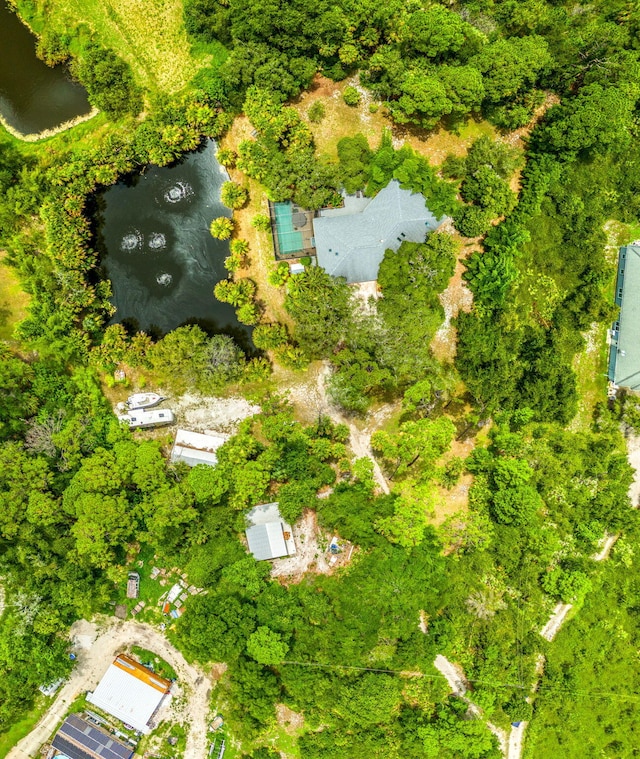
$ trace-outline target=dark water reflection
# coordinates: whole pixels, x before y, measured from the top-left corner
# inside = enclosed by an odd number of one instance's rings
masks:
[[[22,134],[32,134],[51,129],[63,123],[90,112],[91,108],[84,87],[71,81],[64,66],[48,67],[35,55],[36,39],[8,7],[5,0],[0,0],[0,114],[8,125]]]
[[[120,322],[132,329],[142,329],[158,336],[187,323],[197,323],[209,332],[227,332],[246,344],[250,329],[238,324],[233,307],[215,300],[213,286],[227,275],[222,262],[229,252],[228,243],[212,239],[209,230],[210,221],[219,216],[229,216],[230,212],[220,201],[220,187],[227,177],[217,162],[215,144],[209,140],[201,150],[189,154],[181,163],[167,168],[150,167],[144,173],[110,188],[98,199],[98,246],[102,254],[102,265],[113,286],[113,302],[117,310],[111,322]]]

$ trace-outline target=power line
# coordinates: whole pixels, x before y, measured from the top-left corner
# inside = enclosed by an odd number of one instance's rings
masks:
[[[288,665],[322,669],[335,669],[379,673],[404,676],[404,677],[436,680],[447,679],[442,673],[435,674],[423,673],[418,671],[400,670],[381,668],[364,667],[352,665],[327,664],[312,662],[284,661],[280,665]],[[634,692],[623,693],[607,691],[591,691],[565,688],[546,684],[542,681],[535,694],[565,694],[578,697],[588,697],[609,698],[625,700],[634,699],[640,702],[640,693]],[[478,679],[465,678],[464,681],[471,684],[480,685],[498,689],[507,689],[529,691],[531,686],[518,683],[501,683]]]

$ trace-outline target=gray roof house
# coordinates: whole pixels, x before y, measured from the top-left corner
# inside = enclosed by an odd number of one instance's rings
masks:
[[[76,714],[70,714],[59,729],[51,745],[58,752],[57,756],[66,757],[70,759],[130,759],[134,752],[134,748],[116,739],[113,735],[81,718]]]
[[[387,249],[397,251],[403,241],[422,242],[428,232],[435,230],[445,219],[438,219],[426,208],[424,196],[401,188],[398,180],[393,180],[373,198],[346,196],[344,207],[335,209],[323,209],[318,217],[313,220],[314,238],[318,265],[334,276],[343,277],[350,283],[376,281],[380,264]]]
[[[245,532],[250,552],[257,561],[268,560],[296,554],[295,544],[291,526],[282,520],[277,503],[257,505],[247,516],[248,527]]]
[[[637,295],[640,291],[640,243],[621,247],[619,254],[615,301],[620,308],[620,313],[611,330],[608,377],[615,385],[633,390],[640,390],[640,299]]]

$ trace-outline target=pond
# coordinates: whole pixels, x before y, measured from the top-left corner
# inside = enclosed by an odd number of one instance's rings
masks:
[[[36,57],[36,39],[9,8],[5,0],[0,0],[0,116],[10,129],[22,135],[31,135],[51,130],[78,117],[88,114],[91,110],[85,88],[71,80],[65,67],[59,66],[52,68]]]
[[[210,334],[224,332],[233,336],[246,346],[250,329],[238,323],[231,305],[217,301],[213,294],[214,285],[227,276],[223,263],[229,252],[228,242],[216,240],[209,234],[209,225],[214,218],[232,214],[220,201],[220,188],[228,176],[217,160],[215,143],[208,139],[199,150],[189,154],[180,163],[164,168],[153,166],[127,180],[112,186],[98,198],[98,226],[97,245],[105,275],[111,280],[116,311],[111,323],[123,323],[130,330],[144,330],[157,337],[185,324],[197,323]]]

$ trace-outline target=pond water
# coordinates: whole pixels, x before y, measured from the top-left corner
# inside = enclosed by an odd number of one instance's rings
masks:
[[[222,262],[229,253],[229,243],[213,239],[208,230],[213,218],[232,214],[220,201],[220,187],[228,177],[217,161],[215,142],[208,140],[200,150],[189,154],[183,161],[170,167],[149,167],[142,173],[111,187],[98,198],[98,227],[97,244],[104,273],[112,282],[113,302],[117,309],[111,323],[123,323],[131,330],[143,329],[157,337],[186,323],[197,323],[209,333],[226,332],[246,345],[250,329],[238,323],[233,307],[215,300],[213,286],[227,275]]]
[[[91,109],[85,89],[70,79],[64,66],[51,68],[35,56],[36,39],[9,8],[5,0],[0,0],[0,115],[9,126],[23,135],[39,133],[56,127],[77,117],[88,114]]]

